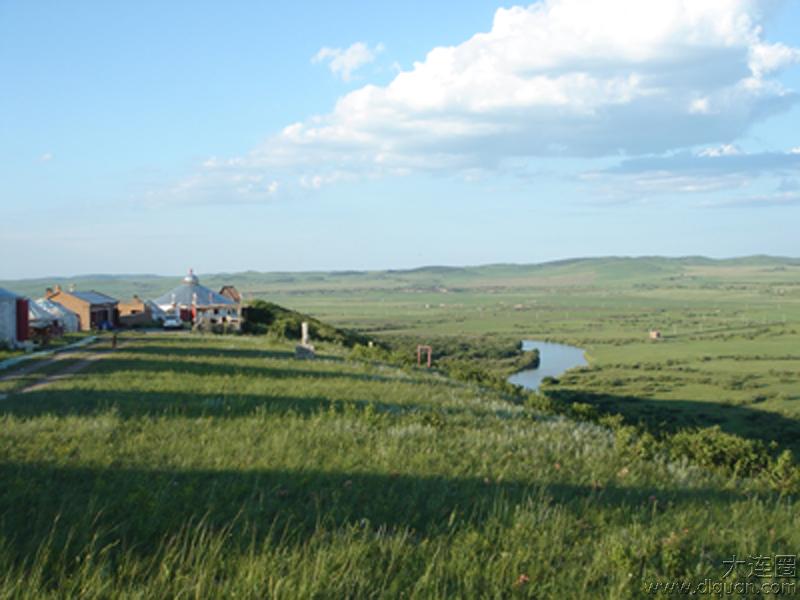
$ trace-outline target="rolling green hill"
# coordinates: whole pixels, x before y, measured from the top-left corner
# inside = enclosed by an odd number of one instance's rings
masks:
[[[768,472],[753,479],[702,467],[656,446],[649,449],[633,432],[548,414],[515,398],[429,372],[355,360],[340,346],[321,344],[318,361],[295,361],[291,346],[267,338],[129,333],[122,336],[119,349],[75,376],[27,394],[11,394],[0,406],[0,596],[20,598],[63,597],[107,598],[224,597],[254,598],[385,597],[443,598],[524,597],[645,597],[650,586],[677,581],[723,580],[730,557],[795,553],[800,543],[800,513],[793,498],[776,494]],[[726,581],[745,582],[743,569]]]
[[[502,264],[471,267],[442,267],[432,266],[406,270],[318,272],[282,272],[264,273],[251,271],[235,273],[201,274],[203,284],[213,288],[232,283],[251,297],[265,297],[273,294],[384,291],[437,291],[447,287],[462,290],[478,290],[496,286],[519,288],[564,287],[639,284],[646,282],[666,282],[678,276],[695,285],[720,279],[740,278],[761,281],[778,281],[800,273],[800,259],[779,257],[753,256],[741,258],[716,260],[700,257],[671,258],[655,257],[620,257],[571,259],[531,265]],[[61,277],[0,281],[0,286],[34,297],[41,296],[47,287],[59,284],[63,287],[74,285],[79,289],[96,289],[120,298],[128,297],[135,293],[143,297],[155,297],[178,285],[182,276],[166,277],[151,275],[79,275],[72,277]]]
[[[213,288],[233,282],[249,300],[261,298],[314,317],[339,328],[357,330],[376,339],[406,339],[400,345],[406,348],[448,336],[478,344],[490,338],[507,345],[528,338],[570,343],[586,350],[592,368],[570,373],[551,392],[594,405],[603,412],[623,415],[628,422],[645,425],[655,432],[683,427],[719,425],[723,430],[757,440],[773,441],[800,453],[800,258],[754,256],[720,260],[698,257],[669,258],[657,257],[572,259],[534,265],[489,265],[477,267],[425,267],[406,271],[220,274],[203,276],[202,282]],[[120,297],[131,295],[156,296],[176,285],[180,279],[149,276],[96,276],[61,280],[61,285],[76,283],[79,288],[95,288]],[[0,282],[3,287],[33,294],[56,281]],[[654,345],[647,337],[651,328],[663,332],[663,341]]]

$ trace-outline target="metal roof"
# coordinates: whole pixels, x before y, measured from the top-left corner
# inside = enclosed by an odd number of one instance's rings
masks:
[[[5,300],[21,298],[21,296],[19,296],[10,291],[3,288],[0,288],[0,299],[5,299]]]
[[[226,297],[219,294],[206,287],[199,284],[190,284],[184,283],[156,299],[155,303],[161,307],[175,305],[188,307],[194,305],[201,306],[224,305],[235,305],[235,302]]]
[[[49,324],[55,321],[56,317],[41,306],[35,302],[28,302],[28,308],[29,322],[32,324]]]
[[[146,306],[150,308],[152,316],[155,318],[162,318],[166,316],[166,312],[160,307],[152,300],[145,300],[144,303]]]
[[[36,304],[51,314],[57,317],[77,317],[77,314],[72,311],[61,304],[55,301],[45,298],[40,298],[35,301]]]
[[[84,301],[94,305],[111,304],[115,304],[119,303],[116,299],[91,289],[90,291],[72,291],[68,293]]]
[[[60,321],[67,332],[76,332],[79,328],[79,319],[78,315],[58,302],[46,298],[42,298],[35,301],[35,304],[50,313],[56,320]]]
[[[193,305],[200,306],[226,306],[237,305],[234,301],[200,284],[197,276],[190,270],[187,276],[183,278],[181,285],[154,300],[157,305],[161,307],[170,307],[174,305],[178,306],[189,307]]]

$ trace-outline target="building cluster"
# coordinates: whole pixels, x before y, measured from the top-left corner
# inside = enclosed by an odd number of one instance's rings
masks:
[[[226,285],[217,293],[201,284],[191,269],[176,288],[153,300],[143,299],[135,295],[130,300],[122,301],[95,290],[84,291],[73,289],[65,290],[58,286],[47,289],[44,297],[34,300],[0,288],[0,346],[22,348],[71,332],[113,329],[119,327],[135,327],[163,323],[169,316],[200,327],[227,326],[235,330],[240,327],[242,297],[235,287]]]

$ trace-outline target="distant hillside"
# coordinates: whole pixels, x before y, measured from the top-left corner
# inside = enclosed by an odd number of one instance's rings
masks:
[[[631,257],[577,258],[535,264],[497,264],[461,267],[443,266],[428,266],[405,270],[364,271],[262,272],[251,271],[236,273],[201,274],[201,282],[214,290],[228,284],[236,285],[248,298],[267,297],[271,294],[283,294],[385,291],[453,292],[501,287],[505,288],[578,287],[631,285],[679,279],[688,284],[699,284],[722,280],[741,282],[779,280],[782,272],[800,273],[800,258],[758,256],[729,259],[713,259],[697,256],[670,258],[653,256]],[[46,288],[58,284],[65,288],[73,284],[77,289],[95,289],[119,298],[125,298],[135,294],[149,299],[162,294],[180,283],[182,276],[171,277],[152,275],[97,275],[0,281],[0,286],[33,297],[42,296]]]

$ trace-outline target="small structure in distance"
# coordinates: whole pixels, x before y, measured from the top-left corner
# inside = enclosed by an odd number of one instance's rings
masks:
[[[649,339],[652,341],[657,341],[662,339],[662,334],[660,330],[656,330],[654,329],[649,331]]]
[[[210,325],[230,324],[239,327],[240,323],[239,305],[228,297],[220,294],[200,284],[199,279],[191,268],[180,285],[153,301],[161,310],[178,315],[182,321],[187,321],[196,324],[206,323]]]
[[[423,352],[427,353],[427,360],[426,364],[427,368],[431,368],[432,364],[432,347],[429,345],[417,345],[417,360],[418,366],[422,366],[422,356]]]
[[[141,299],[138,295],[134,294],[130,300],[126,301],[120,301],[119,306],[120,324],[128,327],[148,325],[156,320],[150,303]]]
[[[94,290],[85,291],[63,290],[58,285],[53,289],[47,288],[46,299],[58,303],[79,316],[80,330],[85,331],[96,329],[108,329],[118,325],[118,300]]]
[[[315,357],[315,347],[310,342],[308,322],[301,322],[301,343],[295,346],[295,357],[299,359],[309,359]]]
[[[219,294],[228,298],[235,302],[237,304],[241,304],[243,299],[241,294],[234,285],[224,285],[220,290]]]
[[[29,312],[27,299],[0,287],[0,347],[5,346],[12,349],[24,347],[29,335]]]

